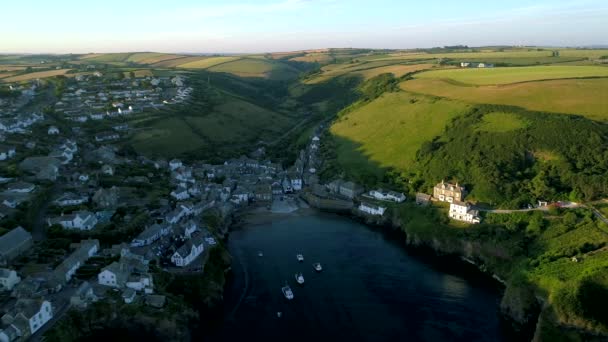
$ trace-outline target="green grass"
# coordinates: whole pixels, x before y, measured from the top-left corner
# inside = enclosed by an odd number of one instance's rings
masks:
[[[484,115],[481,124],[477,128],[478,131],[487,132],[493,132],[498,133],[507,132],[527,127],[528,123],[521,118],[517,115],[513,113],[503,112],[493,112]]]
[[[242,77],[252,77],[282,80],[292,79],[298,76],[299,71],[296,69],[280,61],[251,58],[245,58],[234,61],[220,64],[208,68],[209,71],[218,72],[223,72],[228,73]]]
[[[424,78],[404,82],[400,85],[403,89],[418,93],[427,94],[461,100],[473,103],[482,103],[519,106],[530,110],[572,114],[580,114],[592,119],[602,121],[608,119],[608,97],[604,95],[608,93],[608,79],[573,79],[531,82],[497,86],[482,86],[476,87],[464,86],[438,79],[428,79]]]
[[[84,60],[88,62],[101,62],[99,63],[108,62],[124,62],[132,55],[134,54],[130,53],[110,53],[108,54],[101,54],[87,55],[83,57]]]
[[[139,132],[131,139],[131,143],[138,152],[145,155],[164,156],[175,156],[204,147],[205,141],[195,134],[186,123],[178,118],[173,117],[161,120],[156,122],[151,126]]]
[[[572,78],[601,77],[608,77],[608,68],[596,66],[536,66],[532,67],[489,68],[478,69],[474,68],[460,69],[435,70],[421,73],[416,75],[416,78],[423,79],[449,79],[463,84],[480,85],[487,85],[506,84],[531,81],[540,80]]]
[[[212,67],[219,64],[234,61],[240,59],[240,57],[200,57],[200,59],[193,61],[189,61],[186,63],[178,65],[178,67],[182,68],[205,69]]]
[[[429,141],[440,134],[451,119],[466,111],[470,107],[462,102],[436,99],[423,96],[417,96],[402,92],[386,94],[372,102],[345,115],[332,125],[331,133],[351,143],[343,142],[338,145],[338,162],[343,165],[346,169],[358,167],[362,164],[360,154],[382,167],[390,167],[403,170],[412,166],[415,160],[416,153],[424,142]],[[347,152],[354,149],[357,151]]]

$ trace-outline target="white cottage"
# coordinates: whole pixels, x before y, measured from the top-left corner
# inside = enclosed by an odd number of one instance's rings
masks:
[[[180,267],[184,267],[188,265],[200,255],[204,249],[204,245],[203,240],[200,236],[189,240],[183,245],[172,255],[171,260],[176,266]]]
[[[461,221],[473,224],[476,224],[481,222],[478,211],[476,210],[471,210],[471,207],[469,203],[455,201],[450,204],[449,217],[455,220]]]

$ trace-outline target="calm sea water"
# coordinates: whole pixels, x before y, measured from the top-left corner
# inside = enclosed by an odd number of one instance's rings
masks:
[[[278,217],[270,223],[247,225],[231,233],[228,244],[233,258],[233,275],[227,286],[223,327],[213,335],[213,340],[226,341],[344,341],[504,341],[498,311],[500,292],[494,283],[456,262],[450,262],[447,258],[413,255],[404,248],[399,240],[344,217],[327,214],[308,215]],[[295,297],[291,302],[284,298],[281,288],[286,282],[291,286]],[[303,272],[306,284],[298,285],[294,279],[295,272]],[[323,263],[323,271],[317,274],[311,265],[315,262]],[[303,253],[305,260],[300,264],[296,259],[296,253]],[[282,318],[276,317],[280,310]]]

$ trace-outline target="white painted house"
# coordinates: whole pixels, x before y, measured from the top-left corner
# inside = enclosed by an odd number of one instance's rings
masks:
[[[204,249],[204,245],[203,240],[200,236],[189,240],[182,246],[172,255],[171,260],[176,266],[180,267],[184,267],[188,265],[200,255]]]
[[[80,194],[80,195],[72,193],[65,193],[55,201],[56,204],[63,207],[67,206],[71,206],[80,205],[87,202],[88,200],[88,196]]]
[[[363,212],[372,215],[381,216],[385,214],[386,208],[374,204],[362,202],[359,206],[358,209]]]
[[[16,153],[15,147],[9,146],[0,146],[0,161],[6,160],[12,158]]]
[[[48,219],[48,225],[51,226],[54,224],[60,224],[63,228],[68,229],[90,230],[96,225],[98,221],[95,214],[88,211],[80,211],[67,215],[63,215],[52,219]]]
[[[169,164],[170,170],[173,171],[183,166],[182,162],[178,159],[174,159],[169,162]]]
[[[399,193],[394,191],[388,191],[380,189],[376,190],[371,190],[369,193],[370,196],[378,200],[387,201],[392,201],[397,203],[401,203],[405,201],[406,197],[403,193]]]
[[[48,135],[55,135],[59,134],[59,129],[55,126],[50,126],[47,131]]]
[[[187,189],[184,187],[181,186],[176,189],[172,191],[170,195],[177,200],[184,200],[189,198],[190,196]]]
[[[0,272],[0,285],[2,289],[2,290],[6,290],[11,291],[15,285],[19,283],[21,279],[17,274],[15,270],[6,269],[1,267]]]
[[[471,207],[469,203],[455,201],[450,204],[449,217],[455,220],[461,221],[473,224],[476,224],[481,222],[478,211],[476,210],[471,210]]]
[[[124,287],[128,279],[130,273],[127,268],[125,264],[118,262],[113,262],[113,263],[103,268],[101,272],[98,275],[98,283],[101,285],[118,288]]]

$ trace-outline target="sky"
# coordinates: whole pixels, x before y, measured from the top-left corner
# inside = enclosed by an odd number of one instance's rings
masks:
[[[459,44],[472,46],[499,45],[570,46],[608,45],[608,0],[555,0],[551,1],[507,0],[462,0],[458,1],[436,0],[175,0],[56,0],[52,1],[40,0],[21,1],[2,0],[0,28],[0,53],[71,53],[144,51],[194,53],[242,53],[288,51],[329,47],[386,48],[394,49],[421,48]]]

